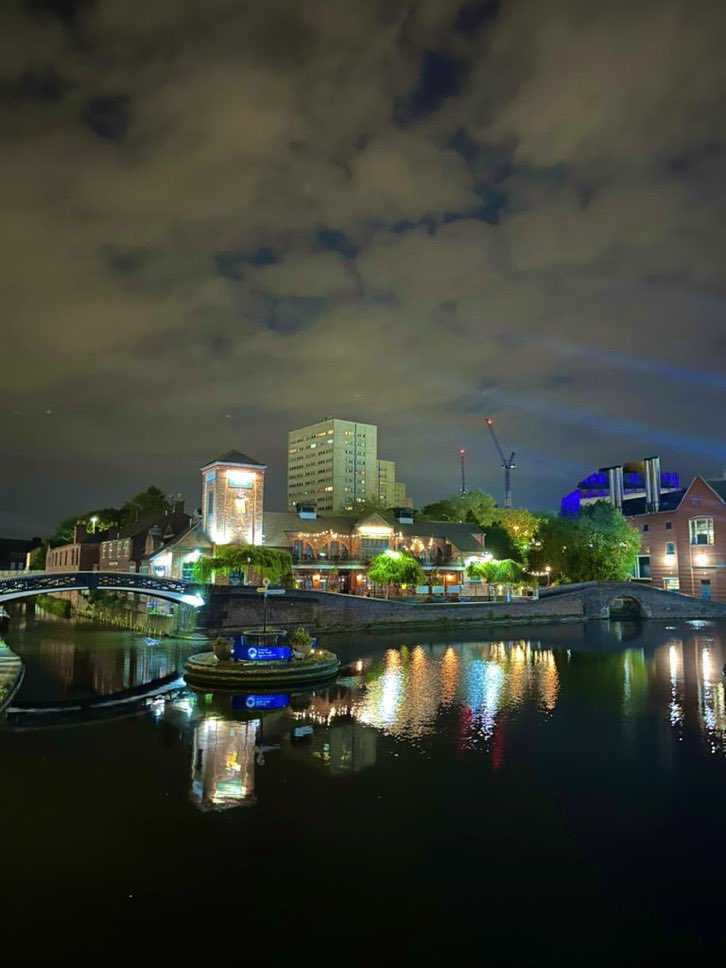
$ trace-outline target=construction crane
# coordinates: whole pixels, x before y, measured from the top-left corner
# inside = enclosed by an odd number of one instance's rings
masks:
[[[493,426],[494,422],[492,418],[486,418],[486,423],[489,429],[497,450],[502,461],[502,467],[504,471],[504,508],[512,508],[511,481],[511,471],[516,468],[515,452],[512,452],[509,458],[506,458],[497,437]]]
[[[466,492],[465,465],[465,449],[459,449],[459,453],[461,468],[461,485],[460,492],[463,496]]]

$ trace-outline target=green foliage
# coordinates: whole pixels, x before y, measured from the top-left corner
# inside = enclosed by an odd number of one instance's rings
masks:
[[[288,644],[297,651],[303,652],[309,650],[312,644],[311,636],[305,628],[299,627],[291,632],[288,638]]]
[[[539,528],[539,518],[526,508],[503,508],[496,511],[495,521],[503,527],[509,537],[516,553],[514,557],[523,563],[527,561],[527,557],[532,543],[536,539]]]
[[[479,580],[488,585],[504,584],[508,585],[522,582],[524,575],[524,569],[519,563],[511,559],[505,559],[500,561],[494,560],[486,562],[472,562],[467,568],[467,576],[474,579]]]
[[[364,501],[358,501],[354,505],[342,506],[337,509],[334,513],[339,516],[353,520],[358,520],[376,514],[386,518],[391,516],[391,509],[382,502],[375,499],[369,499]]]
[[[566,582],[601,581],[624,581],[631,575],[640,545],[640,535],[627,522],[622,513],[605,501],[598,501],[583,508],[574,516],[565,518],[552,515],[541,518],[537,542],[530,555],[530,568],[542,572],[549,566],[552,580]]]
[[[171,510],[171,506],[164,493],[159,487],[153,485],[135,495],[124,504],[119,513],[119,525],[123,527],[143,518],[163,514]]]
[[[36,597],[36,602],[39,607],[48,612],[62,618],[69,618],[71,614],[71,602],[69,599],[56,597],[49,594],[41,594]]]
[[[247,573],[252,570],[261,578],[269,578],[271,583],[276,584],[292,574],[292,559],[289,553],[253,545],[227,545],[219,548],[214,556],[202,555],[194,565],[194,576],[196,581],[205,583],[211,581],[214,574]]]
[[[497,562],[496,577],[496,583],[508,585],[521,583],[524,576],[524,569],[519,563],[511,559],[507,559]]]
[[[369,579],[377,584],[384,585],[388,588],[392,585],[399,587],[407,585],[415,585],[422,584],[425,579],[424,572],[419,563],[409,554],[399,551],[393,552],[384,552],[373,558],[368,567],[367,572]]]
[[[89,510],[82,514],[73,515],[62,520],[49,540],[50,547],[67,544],[73,541],[75,526],[78,521],[86,521],[86,532],[102,532],[114,527],[123,527],[142,518],[162,514],[170,510],[171,506],[161,489],[153,485],[128,500],[121,508],[98,508]]]
[[[486,551],[492,554],[494,558],[501,560],[512,558],[517,559],[519,556],[519,552],[507,529],[501,522],[494,520],[485,527],[485,543]]]
[[[31,552],[29,559],[29,570],[39,570],[41,571],[45,569],[45,561],[47,550],[47,544],[43,544]]]
[[[418,517],[423,520],[438,521],[465,522],[477,524],[483,528],[495,519],[497,508],[496,502],[493,496],[476,488],[463,495],[459,495],[427,505],[423,508]]]

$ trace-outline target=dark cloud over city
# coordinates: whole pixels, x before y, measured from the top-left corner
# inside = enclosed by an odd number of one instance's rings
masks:
[[[0,525],[4,534],[42,533],[68,512],[117,503],[151,482],[198,500],[198,464],[234,446],[269,463],[270,507],[283,505],[287,430],[330,414],[379,424],[381,455],[395,459],[418,505],[457,490],[457,447],[469,450],[469,481],[500,494],[501,476],[482,418],[494,415],[504,444],[519,451],[514,503],[550,507],[587,472],[609,462],[660,453],[664,468],[714,476],[725,469],[726,336],[724,287],[726,20],[722,4],[705,0],[490,0],[478,3],[401,0],[39,0],[4,4],[0,16],[0,170],[3,330]]]

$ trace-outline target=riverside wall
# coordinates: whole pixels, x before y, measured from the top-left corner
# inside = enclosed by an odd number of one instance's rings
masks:
[[[301,626],[311,630],[330,631],[349,629],[373,630],[400,627],[441,627],[470,625],[581,621],[585,619],[607,619],[611,602],[621,596],[631,597],[637,602],[643,619],[704,619],[726,617],[726,605],[624,583],[604,583],[582,586],[570,592],[558,588],[558,594],[544,595],[539,600],[522,600],[509,602],[420,603],[404,600],[387,600],[323,592],[292,591],[280,596],[269,596],[267,604],[266,624],[288,629]],[[208,590],[207,603],[198,613],[197,628],[207,632],[234,632],[264,624],[265,615],[262,597],[249,589],[232,587],[213,587]]]

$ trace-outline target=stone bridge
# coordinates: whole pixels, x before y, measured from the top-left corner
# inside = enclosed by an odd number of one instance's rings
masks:
[[[205,603],[200,591],[202,587],[183,580],[168,579],[140,574],[104,572],[87,572],[57,573],[38,572],[0,580],[0,606],[8,602],[42,594],[83,590],[96,590],[129,592],[189,605],[198,608]]]
[[[593,582],[576,585],[565,585],[541,591],[541,602],[556,600],[571,602],[573,606],[580,602],[584,618],[607,619],[614,602],[624,598],[632,607],[632,611],[647,619],[704,619],[726,617],[726,604],[663,591],[654,587],[634,582]]]

